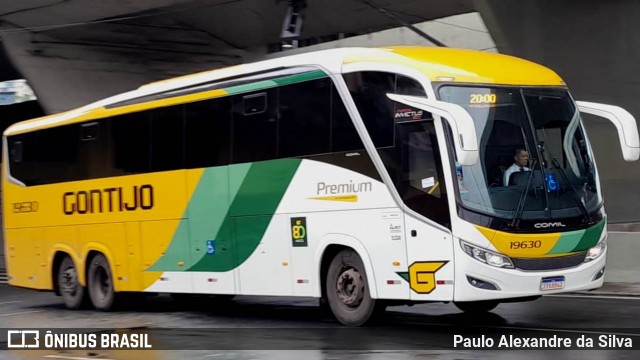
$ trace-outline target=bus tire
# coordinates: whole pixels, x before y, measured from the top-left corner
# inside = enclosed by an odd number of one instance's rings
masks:
[[[384,310],[382,303],[377,304],[376,300],[371,298],[366,274],[364,265],[359,255],[354,250],[346,249],[338,253],[332,260],[329,266],[326,276],[326,294],[328,304],[333,314],[340,323],[349,326],[360,326],[372,321],[379,314]]]
[[[86,305],[87,296],[86,295],[86,288],[82,286],[78,280],[78,271],[73,261],[69,256],[65,256],[58,266],[56,280],[58,289],[65,305],[69,309],[79,309]]]
[[[113,286],[113,278],[108,261],[102,254],[97,254],[91,258],[87,276],[88,291],[92,304],[97,310],[108,311],[114,307],[116,296]]]
[[[454,303],[456,307],[462,311],[466,313],[475,315],[482,314],[488,312],[492,310],[499,305],[499,301],[493,300],[485,300],[483,301],[456,302]]]

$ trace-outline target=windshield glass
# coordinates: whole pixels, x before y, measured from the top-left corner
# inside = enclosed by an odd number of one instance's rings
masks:
[[[458,199],[464,207],[479,212],[503,218],[515,219],[557,219],[581,216],[588,218],[601,204],[591,152],[576,107],[565,89],[530,89],[499,87],[468,87],[447,85],[439,88],[439,95],[442,100],[463,106],[471,115],[474,120],[479,146],[479,161],[473,166],[456,166]]]

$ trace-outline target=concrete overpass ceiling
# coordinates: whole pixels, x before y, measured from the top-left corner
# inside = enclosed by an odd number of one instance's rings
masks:
[[[11,63],[9,59],[1,42],[0,43],[0,82],[23,78],[16,70]]]
[[[46,32],[47,36],[60,39],[113,43],[130,41],[141,46],[146,40],[152,44],[167,36],[176,38],[175,31],[187,38],[178,40],[175,45],[197,41],[198,33],[221,40],[231,47],[244,48],[259,46],[279,41],[282,24],[287,8],[286,0],[242,0],[142,0],[136,1],[114,0],[109,1],[95,0],[24,0],[11,4],[1,4],[0,19],[18,29],[31,29],[32,34]],[[472,11],[471,0],[442,1],[436,0],[308,0],[302,38],[318,37],[336,34],[361,34],[396,27],[398,23],[374,8],[370,4],[386,9],[409,24]]]
[[[23,0],[12,2],[3,2],[0,6],[0,36],[6,45],[12,62],[27,79],[48,112],[56,112],[83,105],[95,100],[135,88],[144,83],[188,73],[206,70],[263,58],[269,49],[277,48],[281,41],[282,24],[289,5],[287,0]],[[473,11],[471,0],[308,0],[301,38],[319,42],[398,26],[398,21],[382,13],[377,7],[383,8],[404,21],[411,23]]]

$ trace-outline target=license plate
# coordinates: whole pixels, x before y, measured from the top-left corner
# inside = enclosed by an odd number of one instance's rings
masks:
[[[549,290],[554,290],[563,289],[565,285],[565,277],[563,276],[558,276],[554,277],[542,278],[540,286],[540,290],[544,291]]]

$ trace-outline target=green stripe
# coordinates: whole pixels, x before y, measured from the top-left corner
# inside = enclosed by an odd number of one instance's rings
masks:
[[[242,164],[233,166],[233,181],[229,182],[229,166],[209,168],[205,168],[194,191],[183,216],[190,220],[181,222],[169,246],[162,257],[146,271],[184,271],[197,262],[206,254],[206,241],[214,239],[212,235],[219,233],[229,209],[230,198],[234,197],[243,181],[249,169],[252,164]],[[217,245],[221,248],[228,246],[222,238]],[[186,262],[185,266],[180,267],[176,264],[180,261]],[[189,257],[184,252],[190,252]]]
[[[562,233],[555,245],[547,254],[560,254],[572,252],[575,247],[581,240],[586,230],[579,230],[565,233]]]
[[[572,252],[585,251],[596,245],[600,239],[606,222],[604,218],[599,223],[592,227],[585,230],[585,234],[583,235],[582,239],[578,244],[573,250]]]
[[[279,86],[276,82],[272,80],[266,80],[253,83],[240,85],[227,88],[223,89],[231,95],[248,92]]]
[[[231,95],[266,89],[281,86],[317,79],[326,77],[327,75],[322,71],[319,70],[310,72],[286,76],[278,78],[260,81],[253,83],[234,86],[223,89]]]
[[[234,269],[245,261],[255,251],[265,232],[301,161],[300,159],[283,159],[277,160],[205,169],[188,205],[185,215],[189,219],[182,221],[165,253],[148,271],[226,271]],[[215,254],[207,254],[206,245],[209,240],[215,241]],[[187,263],[181,268],[176,264],[181,260]]]
[[[252,164],[236,195],[220,230],[214,238],[217,242],[224,238],[233,239],[222,253],[216,249],[216,255],[207,255],[203,257],[193,266],[188,270],[193,271],[229,271],[243,263],[255,250],[261,241],[276,210],[290,183],[301,161],[300,159],[283,159],[271,161],[260,162]]]
[[[300,74],[293,75],[275,79],[274,80],[277,84],[281,86],[283,85],[287,85],[300,82],[308,81],[323,78],[328,76],[322,71],[316,71]]]

